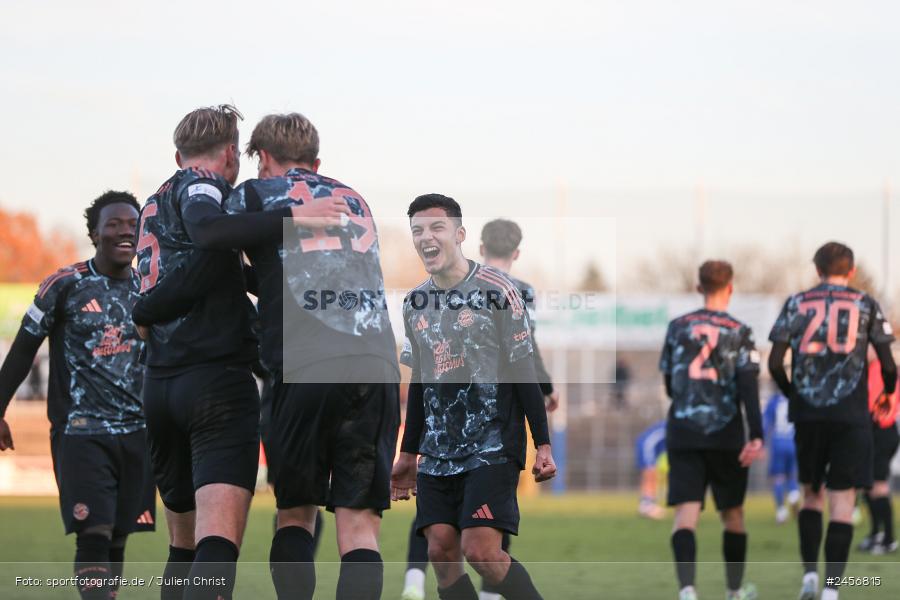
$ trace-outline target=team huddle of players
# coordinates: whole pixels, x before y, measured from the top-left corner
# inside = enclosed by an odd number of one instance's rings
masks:
[[[466,237],[460,204],[437,193],[417,197],[407,211],[414,247],[430,277],[406,296],[400,361],[411,369],[405,431],[393,464],[400,420],[397,346],[385,304],[377,233],[369,204],[349,186],[319,173],[318,132],[302,114],[268,115],[256,125],[245,150],[259,162],[258,176],[238,185],[240,112],[228,105],[191,111],[173,133],[178,169],[142,206],[127,192],[106,192],[84,213],[96,256],[58,271],[41,285],[0,371],[0,417],[29,369],[43,338],[50,337],[51,370],[48,403],[53,459],[66,533],[76,532],[75,571],[84,600],[115,598],[128,534],[154,526],[156,488],[165,507],[170,545],[160,596],[165,600],[230,599],[258,466],[260,402],[254,372],[266,378],[272,406],[266,448],[278,509],[269,560],[277,597],[311,599],[317,583],[313,554],[318,506],[334,511],[341,565],[336,598],[380,599],[384,572],[378,542],[381,514],[393,501],[418,496],[413,534],[424,539],[417,563],[433,562],[442,600],[473,600],[479,596],[464,569],[464,559],[480,574],[489,593],[516,600],[541,598],[524,567],[508,555],[508,535],[518,533],[517,482],[525,463],[526,418],[537,450],[532,472],[538,482],[555,476],[544,400],[557,401],[534,342],[530,287],[505,275],[522,234],[509,221],[492,223],[499,237],[515,238],[500,251],[488,251],[505,269],[467,259],[460,250]],[[798,522],[804,571],[801,600],[818,595],[817,559],[823,535],[822,512],[827,488],[831,519],[825,536],[826,582],[838,581],[848,560],[855,489],[873,486],[872,414],[885,417],[896,382],[891,330],[874,299],[848,286],[855,267],[851,249],[829,242],[814,255],[821,284],[789,298],[770,334],[769,370],[789,403],[804,495]],[[758,395],[760,360],[750,329],[726,312],[733,290],[731,265],[709,260],[698,271],[705,307],[670,322],[660,363],[672,402],[665,433],[670,465],[669,504],[676,506],[673,546],[681,600],[695,599],[695,530],[708,485],[724,524],[723,544],[728,598],[748,600],[756,591],[742,580],[748,544],[742,510],[749,466],[761,453],[763,434]],[[883,387],[869,411],[869,345],[877,355]],[[9,425],[0,418],[0,451],[14,447]],[[424,576],[407,577],[409,597],[421,596]],[[828,583],[820,598],[836,599],[838,586]],[[317,302],[315,294],[341,299],[339,303]],[[791,376],[783,364],[790,348]]]
[[[544,401],[556,399],[532,342],[532,326],[521,286],[497,268],[467,260],[460,249],[466,235],[460,206],[451,198],[433,193],[416,198],[407,210],[414,246],[430,277],[404,300],[402,362],[411,368],[406,428],[397,465],[393,465],[400,420],[398,349],[385,305],[377,232],[368,203],[349,186],[320,174],[316,128],[299,113],[265,116],[255,127],[245,151],[259,162],[258,176],[235,187],[239,171],[239,111],[226,105],[194,110],[182,119],[174,133],[178,170],[141,206],[128,192],[107,192],[86,210],[88,232],[97,251],[91,260],[61,269],[42,284],[0,371],[1,417],[45,337],[50,337],[51,369],[48,402],[54,466],[67,533],[76,532],[75,574],[84,600],[115,598],[128,534],[153,525],[156,488],[165,508],[170,548],[160,593],[162,599],[230,599],[258,467],[260,403],[254,372],[266,378],[272,412],[265,445],[278,508],[270,556],[272,580],[279,599],[312,598],[316,583],[313,536],[319,505],[334,512],[341,563],[337,599],[380,599],[384,573],[378,542],[381,514],[392,502],[417,494],[416,532],[427,539],[428,557],[435,565],[441,599],[479,597],[462,566],[465,558],[496,592],[508,598],[540,599],[526,569],[506,553],[502,533],[516,533],[519,521],[516,488],[525,461],[526,417],[538,452],[531,472],[539,482],[555,476]],[[0,418],[0,451],[14,447],[8,424]],[[340,303],[310,302],[312,292],[342,299]]]
[[[840,243],[829,242],[818,249],[813,260],[821,283],[788,298],[769,335],[772,347],[767,365],[775,383],[788,401],[789,420],[793,422],[802,504],[798,517],[801,557],[805,568],[799,600],[814,600],[820,592],[817,565],[823,534],[823,510],[828,499],[830,519],[824,538],[826,584],[819,597],[823,600],[836,600],[852,542],[852,519],[857,489],[871,489],[875,480],[887,484],[887,465],[896,448],[896,407],[893,401],[897,372],[890,348],[894,336],[875,299],[849,286],[855,271],[853,250]],[[726,572],[727,598],[741,600],[757,597],[754,585],[742,583],[748,541],[742,513],[749,465],[761,455],[763,435],[757,380],[761,363],[750,329],[726,312],[733,290],[731,265],[722,261],[708,261],[699,268],[699,290],[704,296],[704,307],[670,322],[660,363],[671,402],[665,434],[669,463],[669,504],[675,507],[675,525],[671,540],[682,600],[696,600],[695,579],[696,549],[695,530],[708,485],[724,525],[722,546]],[[878,358],[880,386],[870,407],[869,346]],[[877,430],[893,431],[893,445],[872,442],[884,435],[873,431],[873,419]],[[788,349],[791,354],[789,377],[784,364]]]

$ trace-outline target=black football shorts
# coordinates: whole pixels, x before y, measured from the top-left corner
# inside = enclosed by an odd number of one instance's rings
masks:
[[[257,385],[248,366],[205,365],[170,377],[145,377],[142,394],[153,470],[162,500],[166,507],[176,513],[188,512],[195,509],[194,492],[202,486],[217,483],[231,484],[254,492],[259,458],[259,397]]]

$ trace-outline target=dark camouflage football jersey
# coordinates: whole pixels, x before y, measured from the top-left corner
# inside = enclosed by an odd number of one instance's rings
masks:
[[[865,293],[848,287],[823,283],[811,289],[791,296],[786,302],[769,336],[770,342],[790,344],[792,355],[792,370],[791,385],[796,395],[791,400],[791,418],[795,421],[839,421],[863,423],[868,421],[868,402],[867,355],[868,345],[889,344],[895,337],[877,302]]]
[[[132,309],[138,298],[139,278],[135,271],[129,279],[115,279],[99,274],[91,260],[61,269],[42,283],[23,320],[22,327],[30,334],[39,338],[50,337],[50,377],[48,389],[48,415],[53,431],[62,430],[67,434],[127,434],[144,428],[145,424],[140,397],[144,370],[138,360],[143,347],[131,319]]]
[[[302,168],[293,168],[281,177],[248,180],[236,188],[224,202],[225,211],[232,214],[283,209],[318,199],[339,197],[346,201],[352,213],[346,225],[316,231],[286,225],[281,243],[248,248],[247,254],[256,269],[260,291],[258,307],[261,321],[263,362],[270,371],[278,373],[290,372],[321,361],[368,355],[382,358],[397,369],[396,344],[387,309],[377,233],[369,206],[357,192],[338,181]]]
[[[404,300],[403,313],[406,338],[401,353],[401,362],[413,368],[413,378],[423,386],[425,426],[419,448],[421,473],[437,476],[453,475],[484,466],[518,460],[524,447],[507,448],[511,428],[524,429],[522,418],[513,418],[514,388],[508,376],[510,364],[525,359],[531,360],[532,350],[529,322],[522,298],[509,278],[499,270],[470,261],[470,269],[466,277],[451,290],[438,289],[431,279],[411,291]]]
[[[249,327],[254,309],[246,294],[242,267],[237,251],[220,251],[224,275],[218,283],[196,302],[190,312],[169,322],[154,325],[147,346],[146,364],[152,368],[178,369],[211,362],[250,361],[255,357],[256,341]],[[231,186],[219,175],[206,170],[190,168],[178,171],[147,200],[141,212],[137,249],[138,270],[141,276],[141,293],[148,293],[167,275],[186,262],[196,247],[189,237],[182,215],[192,203],[208,203],[221,210],[222,199],[231,191]]]
[[[744,433],[737,379],[738,374],[743,371],[759,373],[759,358],[751,329],[725,312],[700,309],[672,320],[669,324],[660,361],[660,370],[671,378],[671,404],[668,417],[667,443],[670,448],[739,448],[744,442]]]

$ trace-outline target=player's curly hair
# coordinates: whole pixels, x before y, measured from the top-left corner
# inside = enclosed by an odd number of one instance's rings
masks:
[[[495,219],[485,224],[481,232],[481,239],[486,256],[505,259],[510,258],[520,245],[522,238],[522,232],[518,224],[510,220],[504,219]]]
[[[226,144],[237,143],[238,137],[238,121],[243,120],[243,116],[237,108],[229,104],[224,104],[216,106],[199,108],[189,113],[180,121],[175,130],[173,136],[174,145],[183,158],[188,158],[204,155]]]
[[[409,218],[412,218],[416,213],[433,208],[442,208],[448,216],[455,219],[458,227],[462,225],[462,211],[460,206],[453,198],[439,194],[433,193],[419,196],[410,204],[407,213]]]
[[[100,213],[104,207],[118,203],[128,204],[140,212],[140,206],[135,196],[129,192],[125,191],[120,191],[108,190],[100,196],[95,199],[83,213],[87,223],[88,236],[91,237],[98,225]]]
[[[722,260],[708,260],[701,265],[698,272],[699,284],[700,291],[705,294],[712,294],[728,286],[733,281],[733,270],[732,266],[729,262]]]
[[[813,261],[820,275],[825,277],[830,276],[844,276],[848,275],[855,265],[854,253],[851,248],[841,243],[832,241],[825,244],[816,251]]]

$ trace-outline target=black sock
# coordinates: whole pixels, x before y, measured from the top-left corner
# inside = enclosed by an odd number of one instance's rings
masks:
[[[120,581],[124,571],[124,567],[125,547],[127,536],[113,538],[109,552],[110,569],[113,582],[109,587],[108,592],[108,596],[109,600],[116,600],[118,593]]]
[[[801,558],[804,562],[804,573],[817,572],[817,565],[819,550],[821,543],[823,523],[822,522],[822,512],[809,509],[804,509],[799,512],[798,519]]]
[[[445,588],[438,588],[438,595],[441,600],[478,600],[478,594],[468,574],[464,573],[455,583]]]
[[[676,571],[679,582],[680,588],[682,588],[694,585],[696,566],[696,541],[694,532],[689,529],[679,529],[673,533],[671,540],[676,566]]]
[[[882,518],[881,520],[884,532],[883,541],[884,544],[888,544],[894,542],[893,512],[890,495],[882,498]]]
[[[236,567],[239,551],[236,545],[223,537],[215,536],[207,536],[197,543],[196,555],[188,576],[191,581],[191,585],[186,587],[183,600],[231,600],[235,581]]]
[[[522,564],[510,557],[511,561],[509,569],[505,578],[495,586],[496,593],[500,594],[505,598],[519,600],[542,600],[542,597],[535,587],[528,573]]]
[[[407,570],[414,569],[418,569],[425,572],[428,564],[428,546],[426,538],[417,534],[414,520],[411,526],[408,541]]]
[[[747,533],[723,532],[723,555],[725,562],[727,589],[732,591],[736,591],[740,589],[742,583],[745,567],[747,544]]]
[[[874,537],[879,530],[879,516],[877,513],[877,509],[875,505],[875,499],[871,496],[869,492],[865,492],[863,496],[869,511],[871,524],[869,537]]]
[[[314,557],[317,552],[320,544],[321,539],[324,529],[324,519],[322,515],[322,510],[317,510],[313,538],[313,551]]]
[[[340,572],[336,594],[336,600],[377,600],[381,598],[383,586],[383,573],[384,569],[381,555],[378,551],[367,549],[357,549],[346,553],[341,558]]]
[[[182,600],[184,592],[186,579],[188,577],[195,555],[194,550],[170,546],[168,560],[163,575],[163,579],[160,592],[161,600]]]
[[[76,551],[74,567],[74,574],[77,579],[76,584],[82,600],[108,600],[109,589],[105,582],[110,576],[109,553],[111,540],[103,534],[78,534],[76,541]]]
[[[872,498],[872,507],[873,521],[878,524],[878,530],[884,532],[882,543],[888,543],[893,541],[892,512],[892,508],[888,497]]]
[[[305,528],[297,526],[291,526],[279,529],[273,538],[270,553],[270,570],[277,597],[282,600],[290,599],[309,600],[313,597],[316,585],[316,576],[314,560],[314,538]]]
[[[825,559],[826,563],[825,570],[826,582],[834,578],[840,579],[844,572],[848,558],[853,534],[853,525],[846,523],[830,522],[828,528],[825,543]]]

